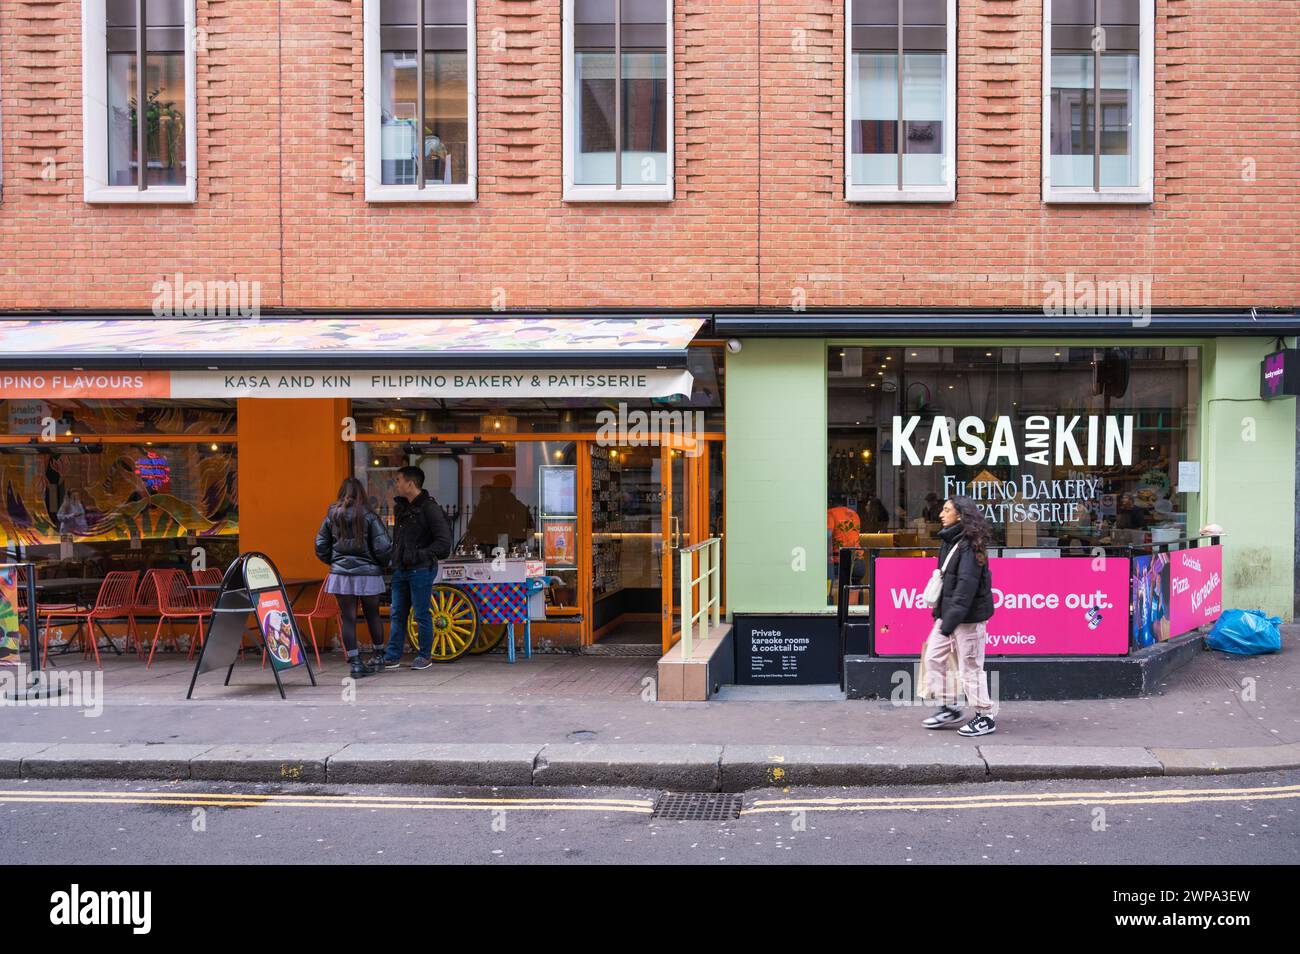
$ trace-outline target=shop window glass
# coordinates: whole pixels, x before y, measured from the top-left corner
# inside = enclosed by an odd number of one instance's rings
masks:
[[[1050,51],[1047,129],[1050,187],[1095,192],[1139,189],[1149,175],[1149,105],[1143,101],[1143,82],[1144,48],[1150,45],[1144,36],[1152,16],[1150,0],[1052,0],[1050,7]],[[1068,198],[1068,193],[1050,198]]]
[[[955,28],[948,0],[851,0],[849,103],[849,198],[898,198],[892,194],[916,187],[943,187],[951,184],[953,130],[948,128],[953,91],[949,82],[949,44]]]
[[[5,503],[0,515],[0,542],[10,558],[31,560],[41,565],[43,576],[98,576],[110,570],[168,566],[190,568],[194,546],[203,548],[208,566],[225,566],[237,555],[239,526],[236,444],[218,440],[210,442],[169,443],[162,441],[51,446],[0,444],[0,489]]]
[[[938,545],[939,510],[946,496],[962,492],[976,499],[990,520],[996,545],[1054,553],[1065,547],[1124,546],[1175,539],[1197,530],[1198,494],[1179,492],[1178,462],[1198,461],[1199,349],[1162,347],[959,347],[924,345],[892,348],[836,347],[829,348],[827,551],[828,579],[836,580],[838,547],[858,544],[869,549],[934,547]]]
[[[498,548],[507,555],[542,557],[546,561],[548,574],[561,580],[548,594],[554,608],[576,607],[579,542],[577,536],[576,443],[571,441],[487,442],[471,449],[438,443],[358,442],[355,448],[354,473],[367,489],[371,505],[386,523],[391,524],[395,493],[393,481],[400,466],[418,465],[426,474],[425,488],[447,514],[453,530],[454,552],[461,556],[475,555],[491,560]]]
[[[380,0],[380,85],[381,89],[380,152],[382,184],[424,189],[431,185],[467,184],[470,176],[471,133],[470,100],[471,96],[470,47],[472,32],[466,0]],[[418,21],[423,2],[424,38],[421,45]],[[420,86],[420,58],[423,54],[423,90]],[[423,133],[416,130],[423,115]]]
[[[157,435],[234,435],[236,422],[235,402],[219,400],[185,402],[170,401],[56,400],[0,400],[0,433],[11,435],[27,434],[35,438],[42,434],[48,422],[52,422],[58,438],[93,439],[100,436],[144,434]]]
[[[192,203],[195,197],[195,139],[193,134],[194,60],[193,0],[88,0],[83,6],[83,74],[84,96],[85,194],[88,202]]]
[[[640,188],[647,198],[669,198],[671,132],[669,19],[667,0],[568,0],[572,15],[568,25],[572,47],[572,71],[575,88],[569,120],[572,128],[569,179],[573,187],[593,187],[633,195]]]

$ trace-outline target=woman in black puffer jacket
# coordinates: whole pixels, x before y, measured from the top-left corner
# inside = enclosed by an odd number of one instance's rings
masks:
[[[335,595],[340,609],[340,628],[352,677],[361,678],[375,671],[375,666],[361,663],[356,636],[356,603],[360,601],[366,619],[376,658],[382,654],[386,639],[379,617],[379,600],[385,589],[383,574],[391,556],[392,541],[383,523],[369,506],[362,484],[353,477],[342,482],[336,502],[331,505],[316,537],[315,551],[318,558],[331,567],[324,585],[326,592]]]
[[[991,575],[987,550],[992,531],[972,499],[956,495],[945,502],[941,511],[939,568],[943,569],[942,596],[933,610],[935,622],[925,645],[926,681],[924,696],[942,702],[939,711],[922,722],[926,728],[936,729],[962,722],[963,714],[956,706],[955,680],[947,668],[955,644],[959,673],[965,698],[975,709],[977,714],[958,731],[965,737],[983,736],[996,731],[984,668],[986,622],[994,613]]]

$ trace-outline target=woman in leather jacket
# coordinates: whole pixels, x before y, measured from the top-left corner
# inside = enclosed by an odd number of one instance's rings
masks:
[[[370,507],[362,484],[354,478],[347,478],[341,484],[337,499],[329,508],[316,537],[315,550],[317,558],[331,567],[324,585],[326,592],[335,595],[340,608],[340,628],[352,676],[359,679],[376,671],[375,660],[382,657],[386,636],[381,625],[379,613],[379,597],[385,592],[384,571],[391,557],[392,541],[383,523]],[[365,616],[375,656],[369,664],[361,662],[356,636],[357,604],[359,600]]]

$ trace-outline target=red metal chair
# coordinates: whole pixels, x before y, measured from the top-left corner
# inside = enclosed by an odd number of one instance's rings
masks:
[[[143,574],[136,591],[132,613],[132,618],[135,623],[137,638],[137,652],[143,656],[143,647],[138,637],[141,630],[139,621],[140,617],[155,618],[159,617],[158,580],[158,575],[167,571],[156,569],[148,569]]]
[[[106,639],[112,640],[102,623],[106,620],[126,620],[128,625],[127,638],[129,643],[135,636],[135,624],[133,614],[138,571],[115,571],[107,574],[101,585],[94,606],[89,608],[58,606],[38,607],[38,615],[44,622],[43,655],[47,652],[50,629],[55,619],[75,620],[77,624],[76,636],[82,643],[83,655],[87,655],[93,650],[97,666],[102,668],[94,628],[96,623]],[[90,639],[90,649],[86,648],[87,634]]]
[[[324,583],[319,588],[315,605],[311,610],[305,613],[294,612],[294,617],[299,620],[306,619],[309,632],[318,666],[321,664],[320,655],[314,631],[314,621],[319,619],[323,621],[334,620],[337,625],[341,625],[341,617],[337,599],[331,594],[326,593]],[[262,657],[265,662],[265,649]]]
[[[191,657],[197,645],[202,645],[204,613],[198,606],[190,589],[188,576],[181,570],[154,570],[158,603],[157,612],[159,617],[147,662],[147,669],[151,664],[164,623],[168,625],[173,641],[177,638],[174,632],[174,620],[195,620],[195,630],[197,638],[190,641],[189,653]]]
[[[197,585],[218,586],[223,582],[224,572],[217,568],[206,568],[192,572],[193,582]],[[205,617],[210,617],[219,591],[214,590],[193,590],[196,607],[202,612]]]

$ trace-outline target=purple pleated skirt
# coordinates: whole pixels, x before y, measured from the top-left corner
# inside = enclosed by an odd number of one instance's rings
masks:
[[[330,594],[348,596],[369,596],[380,595],[386,592],[383,577],[370,575],[360,576],[349,576],[330,573],[325,582],[325,591]]]

